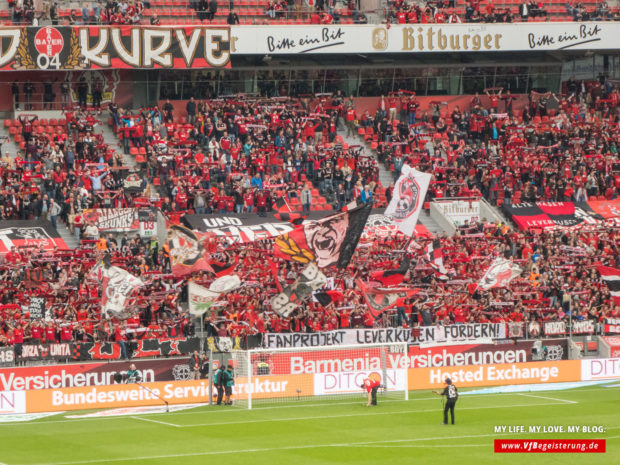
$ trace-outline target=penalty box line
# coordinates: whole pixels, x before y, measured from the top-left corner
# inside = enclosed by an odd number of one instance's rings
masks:
[[[432,409],[408,410],[381,412],[370,412],[350,414],[330,415],[281,418],[270,419],[242,420],[226,422],[216,422],[181,425],[174,425],[183,428],[187,428],[209,426],[221,426],[241,424],[263,423],[276,422],[316,420],[326,420],[339,418],[362,417],[384,415],[398,415],[414,413],[418,413],[439,412],[437,408]],[[538,406],[560,405],[564,405],[563,401],[548,403],[500,405],[473,407],[459,407],[458,410],[475,410],[486,409],[509,408],[518,408]]]
[[[579,402],[563,399],[561,399],[544,396],[536,395],[533,394],[519,393],[519,395],[527,397],[545,399],[563,403],[572,404],[576,404]]]
[[[174,427],[181,427],[181,425],[179,425],[172,423],[162,421],[144,417],[136,416],[130,416],[130,418],[147,422],[159,424]]]
[[[37,421],[29,422],[5,423],[0,423],[0,428],[4,426],[26,426],[46,424],[69,423],[78,421],[98,421],[123,420],[129,417],[125,415],[116,415],[107,417],[89,417],[60,420]],[[296,404],[276,406],[260,407],[253,408],[252,411],[273,410],[279,409],[324,407],[328,405],[354,405],[360,402],[355,401],[302,404]],[[229,413],[238,413],[242,410],[236,409],[229,410],[216,410],[184,411],[172,412],[176,417],[190,415],[217,415]],[[515,394],[526,395],[522,393],[507,393],[479,394],[472,394],[461,398],[461,403],[464,398],[483,397],[498,398],[512,396]],[[380,399],[381,402],[410,402],[432,400],[436,400],[437,397],[415,397],[407,400],[393,399]],[[144,413],[139,414],[141,418],[147,416],[150,418],[161,416],[168,417],[172,413]],[[559,403],[577,403],[574,401],[570,401],[563,399],[548,398]],[[597,391],[601,391],[602,389],[584,389],[574,392]],[[527,395],[531,397],[542,397],[529,394]],[[178,425],[180,428],[184,425]]]

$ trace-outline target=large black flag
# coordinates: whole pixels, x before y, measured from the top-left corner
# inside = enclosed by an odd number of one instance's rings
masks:
[[[306,223],[291,232],[275,238],[274,255],[280,258],[305,263],[316,262],[320,269],[335,266],[342,269],[347,267],[356,248],[368,217],[373,207],[369,204],[365,204],[350,211],[332,215],[320,220]]]

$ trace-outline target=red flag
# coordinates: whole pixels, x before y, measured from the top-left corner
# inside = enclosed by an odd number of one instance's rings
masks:
[[[209,263],[209,255],[203,244],[206,235],[202,233],[196,232],[179,225],[171,225],[168,229],[168,243],[170,250],[171,269],[174,276],[181,276],[196,271],[204,270],[214,272]]]
[[[418,288],[370,288],[358,278],[357,283],[363,293],[366,302],[369,308],[371,315],[376,319],[385,311],[395,306],[403,304],[405,300],[414,296],[422,290]]]
[[[598,270],[602,278],[608,286],[610,293],[613,298],[616,305],[620,305],[620,269],[618,269],[606,266],[597,266],[597,270]]]

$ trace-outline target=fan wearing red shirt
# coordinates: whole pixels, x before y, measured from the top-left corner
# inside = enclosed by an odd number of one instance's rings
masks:
[[[60,330],[60,341],[63,342],[70,342],[72,339],[72,330],[71,325],[63,325]]]
[[[377,398],[376,394],[380,386],[380,375],[377,373],[371,373],[364,381],[360,388],[366,389],[368,394],[368,401],[366,406],[369,407],[372,405],[377,406]]]
[[[56,331],[52,323],[48,323],[48,324],[44,331],[45,337],[45,342],[48,343],[52,343],[56,342]]]
[[[38,321],[34,321],[31,326],[31,342],[35,344],[37,344],[41,343],[42,338],[43,334],[43,328],[40,326]]]

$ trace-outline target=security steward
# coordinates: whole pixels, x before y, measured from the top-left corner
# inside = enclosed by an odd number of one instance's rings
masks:
[[[448,411],[450,411],[452,424],[454,425],[455,421],[454,411],[455,405],[458,399],[458,391],[456,387],[452,382],[451,378],[446,378],[445,381],[446,386],[442,392],[438,391],[432,391],[435,393],[442,396],[446,396],[446,402],[444,408],[444,419],[443,424],[446,425],[448,424]]]
[[[365,379],[363,383],[360,387],[367,390],[368,395],[368,399],[366,407],[370,407],[372,405],[377,406],[377,392],[380,386],[380,377],[376,373],[372,373]]]
[[[222,405],[222,402],[224,394],[224,390],[225,380],[224,381],[225,373],[225,369],[221,363],[216,371],[214,377],[214,383],[216,387],[217,391],[217,405]]]

